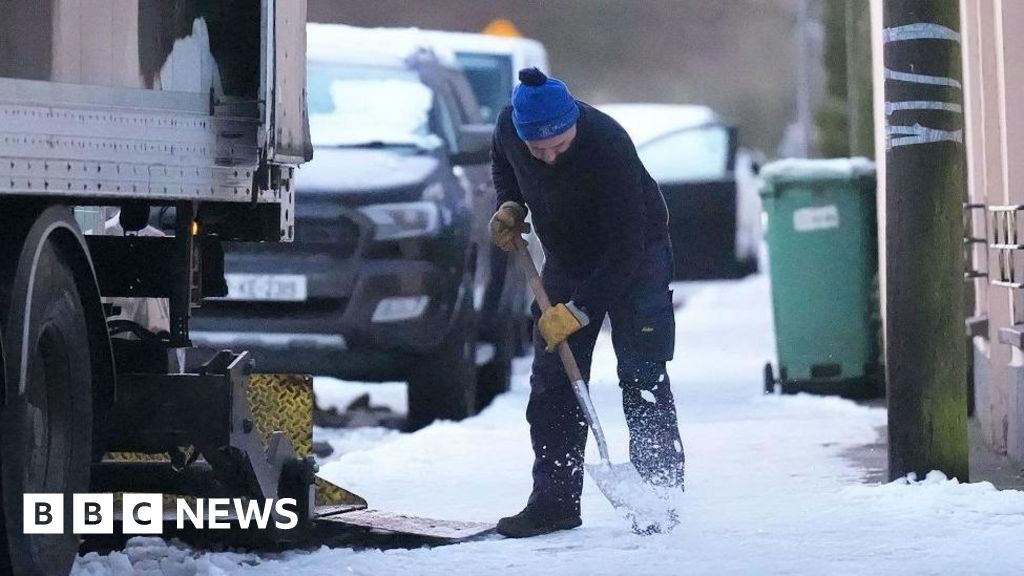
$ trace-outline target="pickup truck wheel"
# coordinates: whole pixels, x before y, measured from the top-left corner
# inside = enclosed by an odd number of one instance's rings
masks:
[[[743,278],[759,271],[759,264],[757,256],[750,256],[736,261],[735,268],[737,278]]]
[[[10,283],[0,287],[0,319],[3,323],[8,401],[0,417],[0,463],[0,480],[7,545],[0,552],[0,573],[52,575],[68,573],[77,554],[79,539],[70,530],[70,494],[88,491],[92,436],[92,378],[89,335],[83,306],[70,263],[57,246],[53,235],[36,242],[26,242],[21,258]],[[25,535],[22,530],[23,494],[27,493],[61,493],[65,495],[65,523],[59,535]]]
[[[408,381],[408,404],[409,408],[407,427],[410,431],[419,429],[436,420],[461,420],[476,413],[477,370],[475,361],[477,338],[476,314],[471,297],[463,301],[458,319],[443,343],[432,353],[423,356],[420,361],[413,365]]]
[[[509,390],[511,382],[512,366],[512,360],[516,353],[518,333],[517,320],[514,312],[509,311],[501,321],[498,331],[498,336],[495,343],[495,354],[493,359],[488,363],[480,368],[478,379],[477,400],[477,411],[481,410],[487,406],[499,395]]]
[[[516,295],[515,305],[513,309],[513,313],[515,332],[515,342],[514,357],[524,357],[533,353],[533,316],[530,308],[533,300],[532,295],[528,294],[530,290],[523,274],[514,268],[511,272],[515,277]]]
[[[532,315],[528,313],[520,316],[516,321],[517,338],[516,343],[515,356],[520,358],[525,357],[532,353],[533,349],[532,343],[533,325]]]

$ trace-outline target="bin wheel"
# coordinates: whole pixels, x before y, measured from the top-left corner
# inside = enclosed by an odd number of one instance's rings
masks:
[[[776,382],[772,365],[769,361],[764,365],[764,392],[766,395],[775,393],[775,388]]]

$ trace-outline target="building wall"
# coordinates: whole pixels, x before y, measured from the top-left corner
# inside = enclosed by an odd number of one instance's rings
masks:
[[[1000,217],[993,207],[1024,204],[1024,103],[1012,96],[1024,90],[1024,69],[1015,63],[1024,50],[1024,4],[1016,0],[995,0],[988,2],[961,0],[962,40],[964,58],[965,138],[968,162],[968,190],[970,202],[985,205],[988,210],[972,211],[968,220],[974,233],[987,237],[988,246],[977,246],[972,253],[973,267],[988,271],[988,278],[975,280],[974,318],[987,320],[987,329],[972,338],[975,362],[984,364],[975,381],[975,417],[979,420],[985,441],[997,452],[1004,452],[1014,461],[1024,463],[1024,397],[1021,393],[1024,380],[1024,351],[1004,336],[1024,328],[1024,290],[1000,285],[999,281],[1024,278],[1020,271],[1012,279],[1006,263],[1024,264],[1024,252],[1001,250],[992,246],[1005,241],[997,237],[997,221]],[[1024,212],[1017,212],[1023,221],[1018,225],[1013,217],[1011,228],[1024,233]]]
[[[996,208],[1024,204],[1024,99],[1013,97],[1024,92],[1024,67],[1019,65],[1020,54],[1024,54],[1024,3],[1019,0],[961,0],[961,41],[963,60],[965,147],[967,158],[967,202],[980,208],[965,210],[965,234],[986,240],[967,248],[968,269],[986,273],[985,277],[970,280],[974,300],[968,303],[968,325],[965,333],[971,342],[970,350],[974,360],[974,415],[982,431],[983,441],[996,452],[1005,453],[1018,464],[1024,464],[1024,351],[1006,336],[1024,332],[1024,289],[998,285],[1007,270],[1000,263],[1012,260],[1016,267],[1015,279],[1024,282],[1024,250],[1012,251],[1007,257],[996,247]],[[879,172],[879,219],[884,222],[885,162],[885,121],[884,90],[875,90],[876,155]],[[874,86],[884,86],[882,0],[872,0]],[[1024,211],[1017,211],[1014,219],[1019,242],[1024,244]],[[885,256],[884,226],[880,226],[880,255]],[[885,262],[880,263],[884,275]]]
[[[996,15],[998,74],[1000,82],[1002,137],[1003,196],[1008,204],[1024,204],[1024,104],[1019,97],[1024,89],[1024,69],[1020,65],[1020,55],[1024,53],[1024,4],[1018,0],[999,0],[996,4]],[[1024,462],[1024,395],[1021,390],[1024,385],[1024,351],[1015,346],[1010,348],[1011,358],[1009,365],[1010,376],[1005,386],[1006,446],[1008,455],[1018,462]],[[1011,318],[1014,326],[1024,329],[1024,290],[1017,289],[1010,292]],[[1018,253],[1015,258],[1018,268],[1024,264],[1024,253]],[[1018,231],[1024,231],[1024,224],[1016,226]]]
[[[1002,81],[1004,61],[999,48],[1002,42],[1001,1],[977,3],[966,0],[961,4],[967,21],[965,62],[980,71],[975,78],[969,78],[965,91],[971,101],[977,101],[976,110],[968,110],[968,148],[971,152],[969,170],[973,170],[975,177],[969,184],[970,195],[988,206],[1009,204],[1011,200],[1005,177],[1006,150],[1003,126],[1005,88]],[[1007,391],[1013,350],[1010,346],[999,341],[999,331],[1014,323],[1011,309],[1012,291],[989,284],[999,268],[998,255],[992,250],[988,257],[989,285],[985,298],[979,297],[976,313],[989,319],[988,342],[976,345],[979,361],[988,358],[990,378],[976,387],[976,400],[981,406],[978,416],[982,423],[985,437],[992,447],[1001,452],[1007,449]],[[990,214],[986,214],[987,234],[991,244],[995,241]]]

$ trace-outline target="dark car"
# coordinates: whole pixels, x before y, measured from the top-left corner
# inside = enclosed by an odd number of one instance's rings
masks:
[[[310,34],[307,87],[314,159],[299,172],[296,189],[296,233],[294,244],[225,245],[225,266],[229,297],[206,302],[193,323],[193,340],[213,346],[253,350],[260,372],[305,372],[363,381],[409,381],[409,425],[416,428],[438,418],[461,419],[509,386],[511,358],[522,346],[523,282],[505,259],[495,267],[485,225],[494,207],[493,189],[488,186],[490,127],[480,123],[479,108],[463,75],[423,50],[405,58],[357,55],[350,49],[317,48],[317,34]]]
[[[677,280],[692,280],[741,277],[756,271],[758,267],[758,252],[761,240],[761,211],[756,178],[750,159],[737,145],[737,129],[708,108],[702,106],[651,104],[614,104],[599,107],[620,123],[630,135],[646,168],[662,189],[669,211],[669,226],[675,254],[675,276]]]

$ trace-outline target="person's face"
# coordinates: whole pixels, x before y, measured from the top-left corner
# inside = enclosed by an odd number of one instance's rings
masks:
[[[577,126],[573,125],[570,129],[556,136],[547,139],[527,141],[525,143],[533,157],[553,167],[561,155],[568,151],[576,136],[577,132]]]

